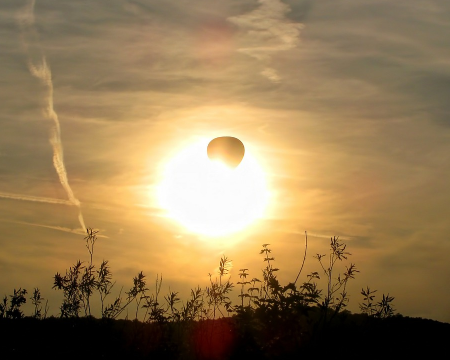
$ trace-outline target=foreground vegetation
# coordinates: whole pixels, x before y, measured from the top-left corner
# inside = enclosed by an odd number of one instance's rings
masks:
[[[161,296],[162,276],[157,276],[154,293],[149,293],[146,276],[141,271],[133,279],[133,283],[128,291],[122,291],[109,303],[115,283],[107,260],[96,266],[93,260],[97,232],[88,228],[85,243],[89,253],[89,260],[85,262],[78,261],[63,274],[55,273],[53,288],[63,294],[59,318],[47,317],[49,302],[44,302],[39,289],[35,289],[30,299],[34,307],[33,315],[25,316],[20,307],[27,301],[27,290],[18,288],[12,295],[4,297],[0,307],[0,338],[3,353],[10,358],[26,358],[44,354],[47,358],[76,357],[94,358],[103,357],[189,359],[283,359],[311,355],[320,356],[342,354],[353,357],[362,352],[367,355],[384,355],[393,348],[412,355],[418,345],[428,346],[428,353],[443,349],[450,332],[450,325],[429,320],[407,318],[395,313],[392,296],[383,294],[377,302],[375,292],[368,287],[361,292],[360,314],[352,314],[345,309],[348,303],[347,285],[359,271],[353,263],[346,264],[350,255],[345,246],[337,237],[330,238],[330,254],[315,254],[322,271],[308,274],[303,282],[299,283],[307,253],[307,236],[305,232],[305,254],[298,274],[294,282],[283,285],[278,281],[274,258],[268,244],[263,244],[260,252],[264,262],[261,278],[251,277],[245,268],[239,270],[239,281],[232,283],[229,274],[230,260],[225,256],[220,259],[218,273],[209,275],[209,286],[192,289],[189,299],[182,301],[176,292],[170,291],[165,296]],[[100,315],[97,319],[90,311],[94,295],[100,303]],[[238,303],[234,305],[230,298],[233,288],[238,290]],[[325,281],[325,289],[319,289],[318,280]],[[337,271],[338,265],[343,265],[342,272]]]

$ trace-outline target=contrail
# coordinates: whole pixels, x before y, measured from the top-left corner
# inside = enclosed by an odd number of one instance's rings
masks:
[[[333,238],[333,235],[318,234],[314,234],[308,233],[308,237],[323,238],[328,239]],[[339,237],[340,240],[350,241],[354,239],[354,236],[343,236],[340,235],[335,237]],[[305,235],[305,232],[293,231],[286,231],[287,233],[294,234]]]
[[[74,234],[82,235],[86,235],[86,231],[84,231],[81,229],[73,229],[65,227],[57,226],[52,226],[41,224],[33,223],[18,221],[12,221],[8,220],[0,219],[0,221],[5,222],[16,224],[21,224],[31,226],[41,227],[56,230]],[[105,235],[97,234],[97,237],[102,238],[107,238],[109,237]]]
[[[53,127],[51,131],[50,140],[53,150],[53,164],[58,175],[60,182],[67,194],[69,201],[72,205],[77,206],[79,210],[78,218],[83,231],[86,229],[81,210],[81,203],[75,196],[68,180],[67,173],[64,163],[63,150],[61,139],[60,125],[58,117],[53,105],[53,86],[51,70],[47,63],[45,55],[40,47],[37,34],[34,25],[35,21],[34,14],[35,0],[30,0],[23,10],[19,15],[18,21],[24,38],[23,41],[28,57],[28,67],[31,74],[40,80],[42,84],[46,87],[47,92],[46,101],[46,106],[44,110],[44,115],[53,122]],[[32,46],[35,49],[30,49],[28,38],[33,39]],[[35,50],[38,54],[32,54],[30,50]],[[33,56],[38,58],[33,60]]]
[[[0,192],[0,198],[4,198],[18,200],[26,201],[39,202],[54,204],[58,204],[72,206],[76,206],[72,201],[68,200],[52,198],[43,197],[39,197],[27,195]]]

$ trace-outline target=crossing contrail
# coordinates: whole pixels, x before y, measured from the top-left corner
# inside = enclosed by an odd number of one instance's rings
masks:
[[[0,198],[5,198],[9,199],[26,201],[39,202],[47,203],[52,204],[58,204],[71,206],[75,206],[75,204],[69,200],[59,199],[54,198],[40,197],[28,195],[9,193],[0,192]]]
[[[10,220],[0,219],[1,222],[6,222],[15,224],[19,224],[38,227],[46,228],[65,232],[75,234],[82,235],[86,235],[86,230],[80,229],[81,228],[76,229],[66,228],[68,227],[55,226],[33,223],[21,221],[12,221]],[[108,236],[100,234],[95,235],[99,238],[108,238]]]
[[[35,28],[34,10],[35,4],[35,0],[30,0],[24,8],[18,15],[18,20],[22,33],[24,44],[28,58],[28,67],[31,74],[38,79],[39,79],[46,89],[46,104],[44,110],[44,116],[53,123],[49,140],[52,146],[53,152],[53,164],[62,186],[66,192],[70,203],[79,209],[78,219],[83,230],[87,229],[86,228],[81,210],[81,203],[76,197],[69,183],[67,173],[64,162],[60,125],[58,115],[54,109],[53,100],[53,93],[54,91],[52,79],[52,74],[44,53],[40,45],[38,35]],[[23,200],[40,201],[44,199],[50,200],[43,202],[56,203],[62,203],[52,199],[24,196],[18,195],[15,199]]]

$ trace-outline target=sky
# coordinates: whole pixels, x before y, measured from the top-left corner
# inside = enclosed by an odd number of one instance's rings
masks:
[[[232,259],[231,281],[238,282],[238,269],[249,268],[250,277],[260,277],[264,264],[259,253],[262,244],[269,243],[283,284],[294,281],[300,268],[305,250],[305,230],[308,234],[308,253],[300,281],[310,272],[321,270],[312,255],[329,253],[330,237],[339,236],[351,254],[338,270],[353,262],[360,272],[349,284],[349,311],[358,312],[362,288],[378,289],[376,301],[385,293],[395,297],[394,306],[399,314],[450,322],[450,261],[450,53],[450,3],[446,0],[135,0],[62,1],[58,0],[1,0],[0,11],[0,296],[11,294],[15,288],[41,288],[42,296],[49,300],[49,314],[57,315],[62,295],[52,288],[53,278],[80,259],[87,262],[89,256],[83,239],[85,226],[100,230],[93,261],[109,260],[118,289],[132,286],[132,277],[142,270],[151,289],[158,274],[163,276],[163,291],[170,289],[186,296],[191,288],[208,285],[208,274],[216,271],[221,255]],[[264,209],[250,225],[229,235],[211,236],[193,231],[172,217],[157,196],[169,163],[186,149],[219,136],[235,136],[245,144],[247,158],[253,159],[262,173],[255,181],[263,180],[268,194]],[[195,168],[198,158],[187,158],[183,172]],[[178,175],[178,179],[185,178],[180,166]]]

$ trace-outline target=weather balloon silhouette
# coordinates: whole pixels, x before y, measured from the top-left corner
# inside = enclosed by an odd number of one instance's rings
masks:
[[[228,166],[232,168],[236,168],[241,162],[244,156],[245,152],[245,148],[242,142],[238,138],[227,136],[222,137],[218,137],[210,141],[207,148],[207,152],[209,159],[214,160],[219,160]]]

